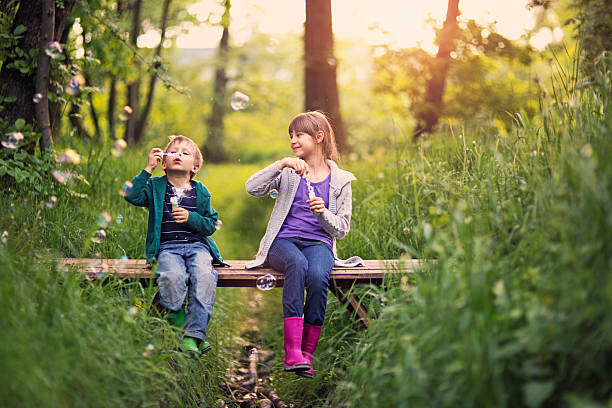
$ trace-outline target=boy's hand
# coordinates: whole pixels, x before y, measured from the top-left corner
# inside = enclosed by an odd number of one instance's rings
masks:
[[[189,211],[181,207],[176,208],[172,210],[172,215],[176,223],[184,223],[188,220],[189,216]]]
[[[159,148],[153,148],[149,153],[147,158],[148,162],[146,167],[145,168],[146,172],[152,173],[153,171],[162,160],[163,158],[163,150]]]
[[[314,213],[318,213],[320,214],[324,212],[325,208],[324,200],[320,197],[315,197],[313,198],[305,201],[310,205],[310,210]]]
[[[303,160],[299,158],[293,157],[294,158],[288,157],[281,159],[278,166],[280,171],[285,167],[289,167],[294,169],[298,175],[303,176],[309,173],[309,165]]]

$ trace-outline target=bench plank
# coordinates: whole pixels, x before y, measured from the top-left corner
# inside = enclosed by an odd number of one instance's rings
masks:
[[[90,277],[100,279],[110,276],[121,278],[129,278],[146,279],[152,277],[152,268],[142,259],[108,259],[86,258],[63,258],[58,260],[60,264],[69,269],[84,272]],[[355,284],[369,284],[381,285],[385,274],[402,272],[407,273],[413,272],[423,262],[419,260],[407,260],[403,261],[393,260],[365,260],[365,267],[343,268],[334,268],[329,276],[336,286],[349,287]],[[218,287],[255,287],[257,279],[266,274],[272,274],[276,279],[278,287],[282,287],[284,282],[284,274],[271,269],[262,267],[249,270],[245,269],[245,264],[249,260],[228,260],[229,267],[215,267],[218,273]]]
[[[349,268],[342,267],[334,268],[330,274],[330,290],[361,322],[366,329],[370,326],[366,309],[349,290],[354,285],[370,284],[381,285],[385,275],[396,273],[412,273],[425,261],[413,259],[414,260],[364,260],[365,266]],[[151,266],[143,259],[108,259],[86,258],[62,258],[57,262],[69,271],[75,271],[84,272],[88,277],[96,279],[103,279],[109,276],[128,279],[150,279],[154,277]],[[272,274],[276,279],[276,287],[282,287],[284,282],[284,274],[269,268],[262,267],[246,270],[245,265],[249,260],[228,260],[229,267],[215,267],[218,273],[218,287],[256,287],[256,280],[266,274]]]

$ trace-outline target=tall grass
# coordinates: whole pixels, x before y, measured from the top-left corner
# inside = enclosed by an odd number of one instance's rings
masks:
[[[119,157],[110,156],[108,147],[90,148],[85,145],[72,144],[81,155],[82,164],[61,170],[71,170],[80,177],[62,186],[49,177],[49,191],[58,197],[55,205],[47,204],[50,197],[34,194],[27,181],[6,190],[1,204],[0,231],[8,231],[0,246],[0,355],[0,400],[3,406],[45,406],[54,407],[77,406],[211,406],[220,393],[219,385],[224,378],[237,346],[233,339],[237,335],[245,313],[242,296],[237,289],[219,288],[207,339],[214,347],[201,361],[177,352],[180,335],[162,318],[152,317],[147,313],[156,287],[150,282],[135,282],[112,280],[87,280],[81,275],[58,268],[53,259],[66,256],[101,258],[117,258],[123,255],[143,259],[147,211],[125,203],[119,194],[122,182],[130,179],[142,169],[148,150],[128,151]],[[249,169],[227,166],[203,170],[201,177],[213,194],[213,204],[224,220],[224,209],[241,207],[243,183],[206,182],[211,173],[218,172],[238,178]],[[236,234],[230,215],[216,235],[224,257],[231,258],[252,250],[256,243],[225,245],[223,241],[231,241]],[[101,227],[95,221],[104,210],[114,218],[105,229],[107,238],[101,243],[91,242],[92,234]],[[115,223],[115,216],[123,214],[123,222]],[[153,345],[153,350],[146,352],[149,344]]]
[[[377,319],[358,344],[340,383],[327,406],[530,406],[602,406],[612,403],[612,382],[609,377],[612,360],[612,284],[609,273],[612,263],[612,162],[609,58],[601,58],[597,78],[581,78],[577,67],[561,68],[553,79],[549,96],[541,99],[541,114],[530,123],[518,112],[514,134],[504,138],[488,134],[466,134],[461,130],[390,158],[381,180],[372,175],[369,183],[361,183],[355,194],[353,230],[341,250],[346,254],[358,253],[366,257],[418,257],[438,260],[424,272],[388,284],[384,304],[376,308]],[[380,297],[380,292],[370,291],[363,299]]]

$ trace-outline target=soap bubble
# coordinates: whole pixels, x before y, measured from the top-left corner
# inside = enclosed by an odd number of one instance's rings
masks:
[[[270,38],[266,47],[266,50],[270,53],[272,54],[275,53],[279,44],[279,41],[275,38]]]
[[[215,225],[216,230],[222,229],[221,228],[223,224],[222,220],[218,219]]]
[[[276,285],[276,279],[274,275],[270,274],[265,274],[257,279],[256,281],[256,285],[257,289],[264,291],[270,290],[274,288]]]
[[[245,94],[238,91],[236,91],[232,94],[231,101],[231,106],[233,110],[244,110],[248,105],[250,98]]]
[[[96,220],[96,224],[101,228],[106,228],[110,222],[111,221],[111,217],[109,213],[105,211],[104,211],[97,216]]]
[[[46,48],[45,51],[46,54],[53,59],[56,59],[60,57],[62,53],[62,48],[61,44],[57,41],[53,41],[48,43]]]
[[[55,196],[51,196],[45,204],[47,208],[53,208],[55,205],[57,201],[57,197]]]
[[[125,106],[124,106],[122,110],[119,114],[118,116],[120,120],[124,121],[128,120],[132,113],[133,113],[133,109],[131,106],[127,105]]]
[[[107,266],[96,263],[91,263],[87,271],[88,275],[93,276],[100,279],[104,278],[107,274],[108,272],[108,268]]]
[[[11,132],[6,135],[5,139],[1,142],[2,146],[3,146],[8,149],[16,149],[24,138],[23,133],[19,132],[14,131],[16,132]]]
[[[115,221],[117,224],[121,224],[124,220],[124,216],[122,214],[118,214],[115,220]]]
[[[121,155],[122,151],[127,147],[127,142],[123,139],[117,139],[113,144],[111,151],[113,155],[113,156],[117,156]]]
[[[61,184],[65,184],[71,180],[72,174],[69,172],[62,172],[58,169],[54,169],[52,173],[53,177]]]
[[[149,357],[154,349],[155,348],[153,344],[148,344],[145,348],[145,349],[142,354],[145,357]]]
[[[279,193],[277,189],[272,189],[271,191],[270,189],[269,196],[274,199],[276,199],[277,198]]]
[[[6,244],[8,240],[9,235],[8,231],[4,230],[1,235],[1,240],[2,244]]]
[[[121,187],[121,189],[119,192],[120,195],[126,197],[124,196],[129,195],[133,186],[134,185],[130,182],[132,181],[125,181]]]
[[[81,74],[77,74],[70,79],[68,84],[64,88],[66,93],[71,96],[75,96],[79,94],[81,86],[85,85],[85,79]]]
[[[75,151],[71,149],[66,149],[62,154],[59,159],[60,164],[61,163],[70,163],[76,165],[80,164],[81,159],[79,154]]]
[[[43,98],[43,94],[41,93],[36,93],[33,97],[33,99],[32,99],[35,104],[39,103]]]
[[[106,232],[102,229],[98,229],[95,234],[92,238],[92,242],[97,243],[102,243],[106,237]]]

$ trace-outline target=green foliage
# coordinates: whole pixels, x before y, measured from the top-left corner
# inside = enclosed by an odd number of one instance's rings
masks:
[[[528,46],[521,46],[497,33],[493,25],[485,26],[470,20],[459,24],[447,76],[443,110],[441,114],[444,122],[449,121],[453,124],[480,121],[492,118],[499,120],[500,131],[504,131],[510,127],[511,119],[506,113],[525,109],[531,117],[535,110],[535,106],[529,106],[533,91],[528,67],[534,59],[534,51]],[[433,56],[419,48],[395,50],[383,47],[384,54],[375,59],[375,80],[374,91],[387,97],[395,97],[391,106],[392,112],[402,116],[408,111],[415,115],[428,108],[425,104],[428,83],[432,75],[436,74],[436,64],[441,63]]]
[[[355,190],[354,218],[360,220],[342,247],[345,255],[352,253],[389,258],[405,255],[437,260],[419,273],[388,282],[384,305],[374,308],[378,318],[360,342],[329,406],[584,406],[588,404],[610,404],[612,389],[607,373],[612,349],[610,338],[612,295],[609,273],[610,261],[611,165],[612,146],[608,137],[612,124],[609,113],[610,81],[607,62],[601,62],[599,80],[588,87],[568,87],[579,78],[575,69],[563,70],[555,84],[555,105],[544,105],[540,114],[531,119],[516,114],[513,135],[505,138],[465,134],[421,144],[421,151],[405,151],[389,163],[380,183],[370,178],[371,187]],[[375,292],[363,294],[364,302],[379,295]]]
[[[584,51],[583,55],[584,59],[583,67],[590,73],[594,73],[598,69],[594,68],[602,57],[602,53],[610,53],[612,49],[612,5],[609,1],[603,0],[572,0],[570,4],[574,12],[571,18],[566,21],[566,24],[575,25],[577,29],[576,34]]]

